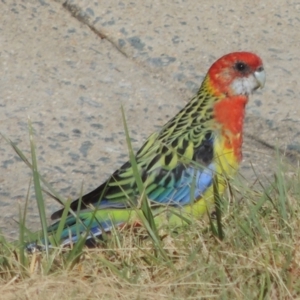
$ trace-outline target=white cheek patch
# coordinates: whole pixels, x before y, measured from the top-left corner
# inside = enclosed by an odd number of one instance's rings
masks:
[[[253,74],[252,74],[247,77],[239,78],[234,80],[231,85],[232,90],[234,90],[235,94],[245,95],[249,95],[250,94],[259,87],[259,85],[256,79]]]

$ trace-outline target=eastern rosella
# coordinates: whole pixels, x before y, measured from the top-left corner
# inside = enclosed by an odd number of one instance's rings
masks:
[[[136,161],[139,174],[156,222],[159,224],[166,221],[171,224],[182,224],[183,220],[182,215],[187,219],[198,218],[206,212],[213,203],[213,177],[218,176],[219,193],[225,190],[226,180],[236,173],[241,160],[242,134],[245,109],[250,94],[255,90],[265,85],[265,74],[262,61],[257,55],[247,52],[234,52],[226,55],[217,60],[210,68],[199,90],[186,106],[164,125],[160,131],[152,134],[136,154]],[[110,231],[113,226],[117,227],[138,221],[137,213],[140,198],[136,180],[131,163],[127,162],[112,174],[108,180],[91,192],[72,202],[70,208],[76,213],[80,204],[78,215],[82,223],[77,222],[75,217],[69,213],[60,241],[64,244],[77,241],[77,233],[83,234],[88,226],[90,230],[89,237],[100,236],[105,231]],[[54,221],[62,216],[63,208],[52,215]],[[49,232],[55,231],[58,227],[58,221],[49,227]]]

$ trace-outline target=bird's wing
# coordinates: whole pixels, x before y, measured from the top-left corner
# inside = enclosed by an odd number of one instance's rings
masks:
[[[151,201],[155,204],[162,204],[183,205],[189,203],[191,198],[190,194],[191,187],[193,183],[195,187],[194,198],[199,198],[211,184],[214,170],[213,159],[213,144],[214,134],[209,122],[212,117],[211,113],[206,114],[203,112],[208,111],[208,103],[211,97],[205,93],[202,95],[196,95],[187,106],[180,111],[168,122],[163,127],[160,132],[153,133],[136,154],[136,160],[139,174],[144,184],[146,194]],[[73,210],[89,208],[90,204],[96,207],[103,208],[127,208],[137,203],[139,194],[136,181],[136,176],[130,162],[126,162],[123,166],[114,172],[108,180],[94,190],[71,203],[70,208]],[[52,214],[51,219],[57,219],[62,215],[63,209]]]
[[[157,133],[150,136],[145,144],[137,153],[136,158],[139,174],[144,184],[145,192],[147,196],[152,202],[153,205],[185,205],[199,198],[211,184],[214,170],[213,157],[213,139],[212,134],[208,132],[202,139],[198,146],[194,144],[188,134],[182,135],[182,139],[177,138],[170,142],[166,145],[164,140],[159,140],[159,136]],[[130,162],[127,162],[112,175],[107,181],[91,192],[72,202],[70,208],[76,211],[80,204],[80,209],[88,208],[91,203],[94,207],[104,208],[127,208],[138,203],[139,193],[134,172]],[[60,217],[63,210],[59,210],[50,217],[55,220]],[[191,195],[191,190],[194,190],[194,195]]]

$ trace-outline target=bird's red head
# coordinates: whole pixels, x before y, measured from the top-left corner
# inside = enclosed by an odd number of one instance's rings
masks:
[[[262,59],[255,54],[250,52],[233,52],[222,57],[215,62],[208,71],[209,84],[214,91],[227,97],[230,96],[245,95],[247,96],[259,87],[263,87],[265,82],[265,74]]]

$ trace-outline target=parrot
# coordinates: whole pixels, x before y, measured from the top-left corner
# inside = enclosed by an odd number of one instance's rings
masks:
[[[229,179],[235,175],[242,159],[243,127],[246,105],[250,96],[256,89],[264,87],[266,76],[262,60],[259,56],[251,52],[233,52],[223,56],[214,62],[209,69],[198,91],[185,106],[158,131],[149,136],[143,145],[135,154],[136,169],[133,168],[132,160],[128,161],[119,168],[103,183],[94,190],[71,202],[64,226],[60,239],[60,244],[65,245],[78,242],[78,237],[86,234],[87,239],[100,238],[104,233],[109,232],[114,228],[120,228],[128,224],[139,224],[141,208],[141,197],[136,175],[134,170],[138,170],[138,175],[143,185],[143,195],[147,200],[157,227],[165,223],[176,226],[194,219],[200,219],[214,204],[213,180],[216,176],[219,193],[223,193]],[[57,222],[48,227],[48,233],[55,232],[58,228],[60,219],[64,211],[63,207],[52,214],[51,219]]]

